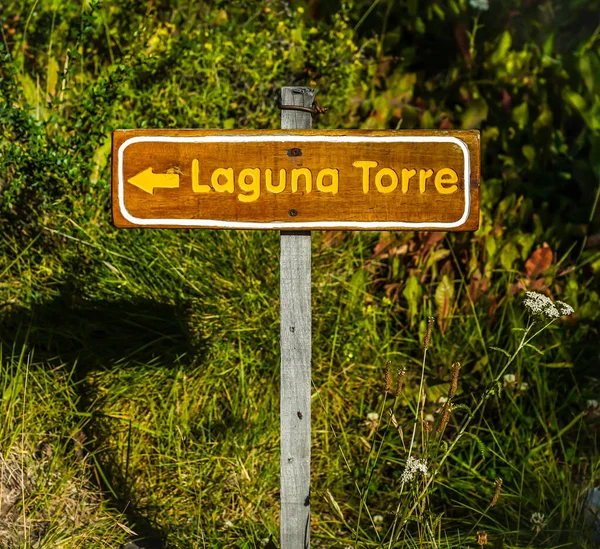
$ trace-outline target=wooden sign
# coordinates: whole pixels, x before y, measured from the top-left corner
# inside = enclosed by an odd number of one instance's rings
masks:
[[[265,229],[288,230],[332,229],[361,230],[419,230],[474,231],[479,225],[480,148],[479,131],[311,131],[121,130],[113,133],[113,216],[116,227]]]

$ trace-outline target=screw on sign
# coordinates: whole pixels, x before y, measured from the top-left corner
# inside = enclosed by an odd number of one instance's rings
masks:
[[[282,549],[308,548],[310,539],[310,472],[311,230],[420,230],[475,231],[479,224],[480,149],[479,131],[312,131],[312,115],[326,110],[314,105],[314,89],[286,87],[281,92],[281,130],[118,130],[113,133],[112,199],[114,224],[120,228],[153,228],[256,229],[281,231],[280,248],[281,397],[280,414],[281,442],[281,545]]]

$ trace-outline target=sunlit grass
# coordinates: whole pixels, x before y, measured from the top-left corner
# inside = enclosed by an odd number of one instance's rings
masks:
[[[99,485],[115,507],[125,512],[129,526],[140,535],[167,539],[168,545],[236,544],[278,536],[278,356],[277,235],[225,232],[159,232],[130,234],[140,252],[131,259],[122,244],[96,242],[110,266],[99,260],[74,303],[55,298],[29,311],[19,310],[12,322],[28,322],[29,343],[51,369],[62,352],[72,363],[71,390],[81,395],[76,408],[86,417],[84,431]],[[324,248],[319,233],[314,236],[313,462],[312,483],[313,538],[327,545],[341,539],[353,544],[361,494],[368,493],[360,529],[361,546],[374,547],[394,516],[408,443],[388,422],[383,394],[385,361],[407,368],[404,391],[394,414],[405,433],[410,433],[419,379],[421,342],[413,329],[397,320],[402,311],[369,290],[357,276],[373,237],[367,234],[350,234],[339,248]],[[440,518],[437,534],[453,546],[476,527],[521,545],[533,541],[529,518],[533,512],[544,512],[550,523],[545,540],[581,537],[581,498],[598,468],[583,398],[568,369],[544,368],[565,326],[556,326],[542,347],[543,355],[529,348],[515,360],[514,374],[529,387],[505,387],[501,395],[492,399],[470,430],[481,442],[465,438],[449,456],[426,499]],[[503,354],[489,350],[489,363],[483,354],[473,312],[455,316],[444,335],[434,326],[426,369],[427,413],[434,414],[449,386],[452,362],[460,360],[463,366],[456,402],[472,406],[481,395],[481,383],[500,373]],[[519,302],[507,302],[507,316],[516,315],[498,334],[481,315],[484,341],[510,348],[514,327],[526,318]],[[505,480],[498,505],[488,509],[497,477]],[[446,428],[449,441],[455,435],[461,414],[459,409]],[[369,412],[378,412],[381,424],[374,431],[366,419]],[[372,446],[380,453],[376,463],[367,460]],[[402,538],[408,544],[419,531],[410,529]],[[565,393],[557,379],[567,379],[571,388]],[[36,401],[30,401],[31,413],[39,417]],[[16,422],[9,420],[7,432],[14,434]],[[375,465],[370,482],[365,486],[366,474]],[[383,516],[383,522],[371,523],[374,516]],[[333,497],[342,513],[343,521],[332,502]],[[172,258],[181,256],[179,268]]]

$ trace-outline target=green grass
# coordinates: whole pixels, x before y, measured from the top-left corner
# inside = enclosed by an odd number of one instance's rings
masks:
[[[3,353],[1,366],[2,392],[1,410],[3,421],[0,433],[2,452],[0,456],[1,505],[0,524],[0,544],[4,547],[83,547],[104,548],[115,547],[126,541],[131,534],[120,511],[103,494],[98,483],[98,470],[95,466],[96,456],[88,451],[85,433],[90,425],[88,415],[79,411],[80,397],[72,379],[72,367],[60,363],[50,370],[47,364],[36,363],[33,353]]]
[[[598,169],[597,89],[586,67],[595,67],[597,35],[588,30],[585,5],[566,18],[542,23],[564,41],[553,47],[525,19],[498,29],[494,21],[516,21],[491,10],[477,20],[466,2],[411,4],[401,19],[390,2],[362,2],[319,20],[279,3],[218,4],[131,2],[122,1],[89,7],[78,3],[9,3],[2,25],[0,138],[0,388],[0,547],[118,547],[132,539],[145,548],[264,547],[268,538],[278,541],[279,457],[278,234],[269,232],[116,230],[110,224],[108,137],[113,129],[128,127],[277,127],[276,91],[282,84],[318,82],[321,104],[333,107],[320,127],[440,127],[447,118],[457,127],[481,126],[483,147],[482,228],[475,234],[441,236],[421,233],[313,233],[313,312],[311,532],[314,547],[386,547],[397,514],[409,518],[394,547],[475,547],[481,530],[495,547],[591,547],[581,515],[585,492],[599,482],[598,410],[587,402],[598,398],[599,254],[596,249]],[[577,313],[555,323],[516,356],[508,371],[516,381],[503,385],[502,370],[529,320],[520,299],[525,289],[535,289],[572,304]],[[459,47],[446,74],[435,66],[449,51],[447,29],[459,22],[486,25],[473,40],[470,67]],[[434,477],[400,488],[417,414],[413,455],[427,458]],[[443,434],[436,434],[450,385],[452,363],[462,363],[455,407]],[[401,397],[385,396],[385,362],[407,370]],[[424,418],[434,417],[431,433],[420,421],[419,385],[423,373]],[[423,348],[429,316],[437,318],[425,362]],[[529,520],[538,511],[547,524],[537,533]],[[468,413],[486,399],[454,446]],[[497,477],[504,479],[500,499],[490,508]],[[511,110],[500,104],[503,88],[513,99]],[[422,24],[439,38],[439,45],[419,30]],[[415,53],[432,47],[437,54],[424,58]],[[392,424],[388,410],[392,409],[402,435]],[[503,390],[489,391],[498,376]],[[573,55],[560,48],[571,39]],[[551,130],[544,115],[553,111]]]
[[[139,252],[134,261],[112,255],[109,245],[95,242],[112,261],[101,268],[82,303],[65,304],[61,296],[19,315],[31,348],[39,348],[40,368],[50,379],[44,390],[52,396],[60,382],[52,379],[55,353],[73,357],[62,369],[74,369],[70,389],[78,395],[74,426],[84,417],[90,463],[107,504],[124,512],[128,526],[139,534],[166,539],[169,547],[244,546],[272,536],[277,539],[278,461],[277,237],[273,234],[225,232],[163,232],[129,233]],[[318,233],[314,244],[313,461],[312,486],[313,538],[327,546],[353,543],[360,494],[368,489],[367,507],[371,516],[382,515],[381,530],[390,524],[398,501],[399,478],[407,454],[396,430],[384,427],[383,366],[387,360],[408,366],[405,393],[395,414],[408,437],[420,370],[419,332],[397,320],[402,313],[358,283],[362,254],[373,245],[373,235],[352,233],[338,248],[325,248]],[[493,536],[506,536],[508,546],[521,547],[535,540],[528,521],[533,512],[545,512],[550,527],[536,541],[552,547],[583,536],[580,514],[583,493],[599,472],[593,424],[572,368],[547,368],[560,362],[561,344],[570,327],[561,325],[552,330],[542,346],[544,356],[529,348],[517,360],[514,373],[530,386],[525,392],[507,388],[498,399],[492,399],[470,430],[486,446],[483,457],[475,440],[464,439],[446,460],[427,499],[432,513],[443,514],[440,529],[452,547],[476,525]],[[513,298],[505,304],[508,319],[491,328],[486,319],[479,319],[490,358],[486,360],[473,313],[456,315],[444,336],[435,327],[427,365],[427,413],[435,413],[437,396],[447,392],[451,362],[459,359],[463,365],[458,402],[473,406],[483,382],[499,372],[504,355],[489,350],[490,345],[510,346],[510,327],[520,324],[524,312]],[[376,534],[363,510],[361,546],[376,547]],[[499,505],[487,510],[497,476],[505,480]],[[50,431],[53,423],[41,421],[37,399],[31,398],[26,408]],[[9,420],[3,439],[10,449],[18,423]],[[373,433],[365,415],[377,410],[383,422]],[[450,441],[461,418],[459,411],[446,430]],[[369,447],[381,445],[378,461],[368,461]],[[168,259],[184,248],[178,267]],[[343,523],[331,502],[329,492],[340,507]],[[371,466],[374,470],[367,486],[364,481]],[[154,299],[139,300],[140,293]]]

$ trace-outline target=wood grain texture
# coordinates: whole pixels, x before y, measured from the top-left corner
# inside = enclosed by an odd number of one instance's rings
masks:
[[[304,231],[294,232],[282,232],[280,239],[280,376],[280,499],[281,503],[280,522],[280,549],[307,549],[310,545],[310,484],[311,434],[311,351],[312,347],[311,274],[311,233]],[[311,107],[314,99],[314,89],[283,87],[282,92],[282,104],[287,104]],[[282,128],[310,128],[312,124],[311,114],[298,111],[282,110],[281,119]]]
[[[113,217],[117,227],[176,227],[266,229],[449,230],[476,230],[479,224],[480,146],[478,131],[311,131],[290,128],[286,130],[243,131],[187,130],[132,130],[113,132]],[[443,170],[453,170],[457,178],[455,186],[436,185],[436,178]],[[131,182],[150,170],[157,187],[145,189]],[[368,192],[364,184],[365,169],[354,165],[360,161],[376,163],[368,172]],[[295,111],[282,111],[282,116],[295,120],[311,114]],[[337,187],[334,192],[332,175],[324,173],[318,186],[319,172],[327,169],[337,171]],[[219,175],[214,186],[213,174],[218,168],[231,170],[229,183],[226,174]],[[407,180],[404,189],[402,182],[403,170],[418,172]],[[280,185],[281,169],[285,178],[282,192],[273,192],[273,186]],[[465,159],[469,162],[468,179],[465,183]],[[308,171],[312,188],[307,188],[305,175]],[[240,178],[243,169],[257,170]],[[398,179],[394,190],[387,192],[393,184],[394,173]],[[455,190],[449,195],[439,191],[450,187]],[[266,186],[270,171],[271,187]],[[292,187],[297,173],[297,188]],[[424,177],[422,188],[420,179],[421,172]],[[156,138],[168,141],[147,141]],[[194,159],[198,168],[194,174]]]

